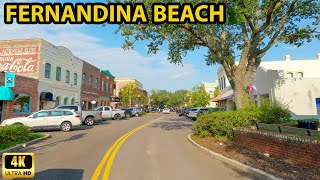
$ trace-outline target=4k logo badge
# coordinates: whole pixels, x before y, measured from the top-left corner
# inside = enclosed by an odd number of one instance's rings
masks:
[[[2,156],[2,176],[6,178],[30,178],[34,177],[34,169],[35,164],[34,153],[3,153]]]

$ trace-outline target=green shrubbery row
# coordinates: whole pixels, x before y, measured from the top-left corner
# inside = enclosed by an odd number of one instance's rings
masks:
[[[43,136],[42,134],[34,134],[30,131],[28,127],[21,125],[14,125],[10,126],[0,127],[0,150],[3,149],[22,143],[24,143],[34,139],[36,139]]]
[[[280,123],[286,121],[290,119],[290,113],[288,109],[282,105],[278,103],[271,103],[267,101],[262,101],[260,109],[255,105],[250,105],[243,109],[239,110],[226,111],[222,111],[205,114],[199,117],[194,124],[195,134],[204,137],[210,135],[217,137],[226,137],[233,140],[233,128],[236,127],[250,126],[256,124],[257,122],[270,123]]]

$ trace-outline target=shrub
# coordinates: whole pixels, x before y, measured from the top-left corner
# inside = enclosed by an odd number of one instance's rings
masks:
[[[22,141],[27,140],[29,137],[30,133],[29,128],[23,125],[11,125],[13,126],[9,126],[1,127],[0,130],[0,144],[6,144],[11,142]]]
[[[226,137],[230,139],[233,139],[233,127],[249,126],[253,125],[257,122],[259,117],[261,114],[261,110],[258,108],[245,108],[245,109],[234,111],[224,111],[214,112],[206,114],[203,115],[198,118],[194,125],[195,133],[197,135],[204,137],[210,135],[210,134],[217,137],[222,137],[222,136]]]
[[[271,124],[278,124],[282,123],[286,121],[289,121],[291,117],[290,112],[288,109],[288,107],[278,102],[274,103],[269,102],[271,101],[266,101],[265,100],[261,101],[261,107],[262,113],[259,118],[259,122]]]
[[[142,111],[142,115],[146,115],[147,113],[144,111]]]

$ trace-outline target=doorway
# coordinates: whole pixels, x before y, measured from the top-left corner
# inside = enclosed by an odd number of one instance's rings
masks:
[[[0,122],[4,121],[3,120],[4,114],[4,101],[0,100]]]

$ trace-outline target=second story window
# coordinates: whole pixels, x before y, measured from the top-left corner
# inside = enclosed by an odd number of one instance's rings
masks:
[[[77,85],[78,74],[76,73],[74,73],[74,85]]]
[[[112,93],[113,89],[113,84],[114,83],[110,82],[110,93]]]
[[[68,70],[66,70],[66,81],[65,81],[68,85],[70,82],[70,71]]]
[[[58,67],[56,69],[56,79],[57,81],[61,81],[61,69],[62,68]]]
[[[47,63],[45,65],[45,78],[50,79],[51,75],[51,64]]]
[[[82,84],[85,84],[86,76],[86,74],[84,72],[82,75]]]
[[[90,76],[89,80],[89,84],[91,88],[92,86],[92,76]]]
[[[104,85],[105,81],[103,80],[102,79],[101,90],[102,91],[104,91]]]
[[[95,81],[95,85],[96,87],[94,88],[98,89],[98,78],[96,78]]]
[[[106,85],[106,90],[104,91],[108,92],[109,90],[109,82],[107,80]]]

